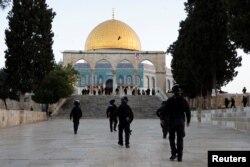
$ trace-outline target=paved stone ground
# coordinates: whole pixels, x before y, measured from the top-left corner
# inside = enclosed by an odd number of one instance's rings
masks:
[[[16,127],[0,129],[0,167],[207,167],[207,150],[250,150],[250,133],[206,124],[191,123],[190,127],[186,129],[186,136],[184,142],[184,149],[183,162],[169,161],[170,154],[169,141],[162,138],[159,120],[155,119],[135,119],[131,126],[133,130],[131,138],[131,148],[127,148],[118,146],[117,141],[118,136],[117,132],[110,133],[108,128],[109,124],[108,120],[104,119],[87,119],[81,120],[78,134],[74,136],[72,122],[65,119],[57,119],[39,123],[24,125]]]

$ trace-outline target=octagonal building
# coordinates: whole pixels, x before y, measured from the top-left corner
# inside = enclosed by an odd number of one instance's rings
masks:
[[[81,94],[83,89],[89,89],[91,94],[98,94],[98,89],[107,89],[110,93],[114,94],[115,90],[127,88],[129,92],[128,94],[133,90],[138,90],[140,91],[148,89],[153,90],[156,92],[165,92],[171,88],[173,84],[173,80],[171,72],[172,71],[165,66],[165,51],[142,51],[140,39],[134,30],[130,26],[123,22],[113,18],[113,19],[105,21],[96,26],[89,34],[85,43],[84,50],[72,51],[74,50],[67,50],[63,52],[63,65],[71,64],[78,72],[78,77],[76,89],[76,94]]]

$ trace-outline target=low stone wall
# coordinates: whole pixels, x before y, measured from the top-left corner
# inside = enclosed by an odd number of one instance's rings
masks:
[[[243,103],[242,102],[243,96],[247,97],[247,102],[246,106],[250,106],[250,93],[242,94],[224,93],[226,94],[219,94],[216,96],[209,99],[204,97],[202,107],[204,109],[221,109],[225,108],[225,98],[228,98],[230,100],[232,98],[234,98],[235,102],[235,106],[238,107],[243,107]],[[187,99],[191,108],[196,108],[197,106],[197,100],[196,98],[194,99]],[[230,107],[231,105],[231,101],[230,104],[227,106]]]
[[[24,105],[24,109],[26,110],[30,110],[31,106],[33,109],[33,110],[37,111],[41,111],[41,107],[40,104],[36,103],[33,101],[32,101],[30,97],[25,97]],[[20,103],[17,101],[9,99],[6,99],[7,107],[10,110],[20,110]],[[0,99],[0,109],[6,109],[4,103],[2,99]]]
[[[47,117],[45,112],[36,111],[18,110],[4,110],[0,109],[0,128],[13,126],[30,123],[36,122],[43,121],[47,120]]]
[[[238,108],[230,109],[226,109],[210,110],[206,110],[202,111],[201,116],[201,122],[204,123],[209,123],[215,125],[225,126],[230,128],[234,128],[239,130],[243,130],[250,131],[250,107],[240,108],[239,106]],[[192,121],[198,122],[197,113],[197,111],[192,111]]]

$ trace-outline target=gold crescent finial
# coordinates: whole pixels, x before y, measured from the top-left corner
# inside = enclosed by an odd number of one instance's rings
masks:
[[[114,21],[114,8],[112,8],[112,18]]]

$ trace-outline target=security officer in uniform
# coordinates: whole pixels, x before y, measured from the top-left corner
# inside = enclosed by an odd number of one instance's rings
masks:
[[[182,161],[183,151],[183,139],[185,135],[185,120],[188,127],[190,122],[191,116],[191,114],[189,106],[187,102],[181,95],[181,90],[180,86],[177,84],[173,86],[172,91],[175,94],[167,100],[166,105],[166,112],[168,112],[169,118],[169,138],[171,151],[171,155],[170,160],[172,160],[172,161],[177,158],[177,159],[180,163]],[[177,144],[175,141],[176,135],[177,137]]]
[[[112,132],[113,130],[116,131],[117,122],[117,118],[116,114],[117,106],[115,104],[115,100],[113,99],[109,101],[110,105],[107,109],[106,113],[108,118],[109,118],[110,126],[110,131]]]
[[[74,106],[70,114],[70,121],[73,117],[74,130],[74,134],[77,134],[79,124],[79,120],[82,116],[82,111],[80,107],[79,108],[80,104],[79,100],[77,100],[74,102]]]
[[[166,139],[168,132],[169,122],[168,118],[168,114],[166,110],[166,101],[163,101],[161,104],[161,106],[158,110],[157,108],[156,114],[160,119],[160,123],[162,130],[164,140],[165,139]]]
[[[119,135],[118,144],[122,146],[123,146],[123,130],[125,133],[125,142],[126,148],[129,148],[130,146],[129,140],[131,131],[130,129],[130,125],[133,120],[134,116],[133,115],[132,109],[130,107],[127,103],[128,103],[128,98],[126,96],[121,99],[121,104],[118,108],[117,111],[117,115],[119,119],[119,126],[118,124],[119,130]]]

